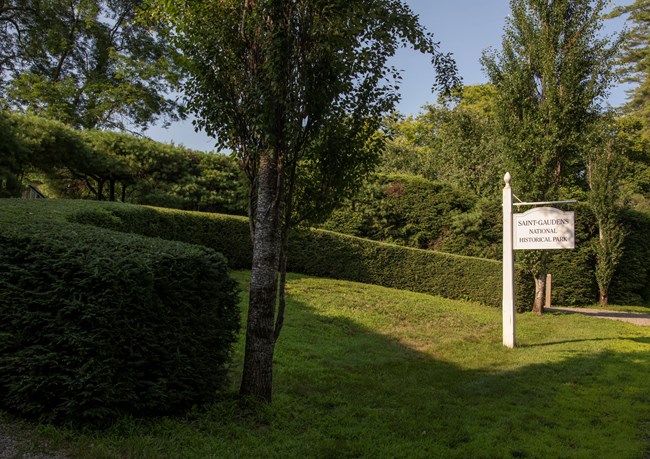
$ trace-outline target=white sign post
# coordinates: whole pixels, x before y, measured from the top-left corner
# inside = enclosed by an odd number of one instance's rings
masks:
[[[513,196],[511,185],[511,175],[507,172],[504,177],[505,185],[503,192],[503,279],[502,302],[503,328],[503,345],[512,349],[515,345],[514,250],[574,249],[575,245],[574,212],[566,212],[550,207],[537,207],[521,214],[513,214]],[[572,200],[568,201],[519,203],[514,205],[541,205],[576,202]]]
[[[506,173],[504,178],[505,184],[503,191],[503,276],[502,299],[503,333],[503,345],[512,349],[515,345],[515,311],[514,288],[514,263],[513,240],[512,207],[512,189],[510,184],[511,178],[510,174]]]

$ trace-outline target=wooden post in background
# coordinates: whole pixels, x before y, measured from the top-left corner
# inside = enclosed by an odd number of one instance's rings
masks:
[[[552,276],[551,274],[547,274],[546,278],[545,295],[545,308],[550,308],[552,303],[551,301],[552,287]]]

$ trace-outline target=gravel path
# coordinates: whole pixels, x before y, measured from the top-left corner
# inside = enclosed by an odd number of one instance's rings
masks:
[[[556,307],[552,307],[550,308],[545,308],[545,311],[550,312],[555,312],[581,314],[584,315],[599,318],[622,321],[642,326],[650,326],[650,314],[646,314],[605,310],[598,309],[580,308]]]
[[[20,427],[14,424],[2,422],[0,424],[0,459],[66,459],[67,457],[63,452],[40,452],[45,448],[37,448],[29,441]]]

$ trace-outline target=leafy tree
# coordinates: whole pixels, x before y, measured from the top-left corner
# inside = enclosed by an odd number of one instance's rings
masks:
[[[636,85],[630,92],[630,98],[625,108],[634,113],[643,120],[645,136],[650,136],[650,106],[648,102],[650,95],[650,0],[636,0],[629,5],[616,7],[610,14],[610,18],[628,15],[628,19],[633,25],[624,33],[619,56],[620,72],[623,77],[623,81],[632,83]]]
[[[496,89],[495,116],[504,153],[518,189],[519,198],[530,201],[547,201],[561,198],[562,190],[578,184],[583,170],[582,150],[589,127],[598,121],[600,105],[612,78],[612,62],[615,49],[607,38],[600,38],[598,34],[602,24],[601,14],[606,0],[511,0],[512,15],[507,19],[501,51],[485,53],[483,62],[491,82]],[[542,250],[522,253],[524,261],[534,276],[536,291],[533,310],[541,314],[544,302],[545,282],[548,253]]]
[[[479,196],[493,195],[498,186],[496,167],[500,164],[493,120],[493,109],[494,89],[490,85],[466,86],[441,99],[442,104],[425,106],[424,111],[414,118],[391,120],[387,127],[392,138],[384,155],[383,169],[388,172],[411,173],[430,179],[461,186]]]
[[[243,377],[239,393],[271,401],[273,352],[283,321],[288,230],[298,222],[313,219],[331,209],[344,196],[353,190],[373,167],[383,142],[377,131],[383,114],[392,110],[397,100],[398,70],[387,66],[387,60],[400,45],[410,44],[418,50],[431,54],[441,83],[447,83],[455,69],[450,59],[440,54],[431,36],[423,30],[414,14],[399,0],[213,0],[176,2],[161,0],[159,10],[169,22],[186,57],[191,77],[187,89],[190,108],[198,114],[198,124],[232,150],[244,167],[250,183],[250,219],[254,248]]]
[[[630,114],[616,119],[616,143],[622,152],[625,165],[622,185],[625,190],[626,198],[630,200],[630,205],[637,210],[648,213],[650,208],[650,137],[644,135],[644,124],[641,118],[634,114]]]
[[[609,288],[623,253],[623,245],[625,233],[621,220],[621,215],[624,208],[622,192],[622,182],[625,163],[620,147],[616,142],[615,123],[604,120],[602,124],[595,126],[595,131],[591,140],[592,147],[585,152],[586,176],[589,187],[588,200],[596,220],[598,231],[598,239],[595,245],[596,258],[595,275],[599,290],[599,301],[601,305],[607,305],[609,300]]]
[[[410,116],[406,118],[396,112],[385,120],[384,132],[388,134],[381,160],[381,171],[389,174],[393,173],[417,175],[430,180],[437,180],[439,176],[435,153],[433,149],[434,127],[429,124],[421,113],[416,117]]]
[[[1,0],[0,5],[0,40],[3,44],[0,51],[0,93],[16,108],[58,120],[76,127],[91,128],[131,128],[142,129],[162,119],[174,120],[178,118],[179,104],[167,95],[178,82],[180,75],[174,62],[176,58],[163,36],[137,21],[142,0]]]

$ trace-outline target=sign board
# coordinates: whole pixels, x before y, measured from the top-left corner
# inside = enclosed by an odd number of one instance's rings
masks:
[[[551,207],[540,207],[531,209],[524,213],[512,214],[514,227],[513,244],[513,249],[518,250],[547,249],[573,249],[575,245],[575,225],[574,212],[567,212]]]

